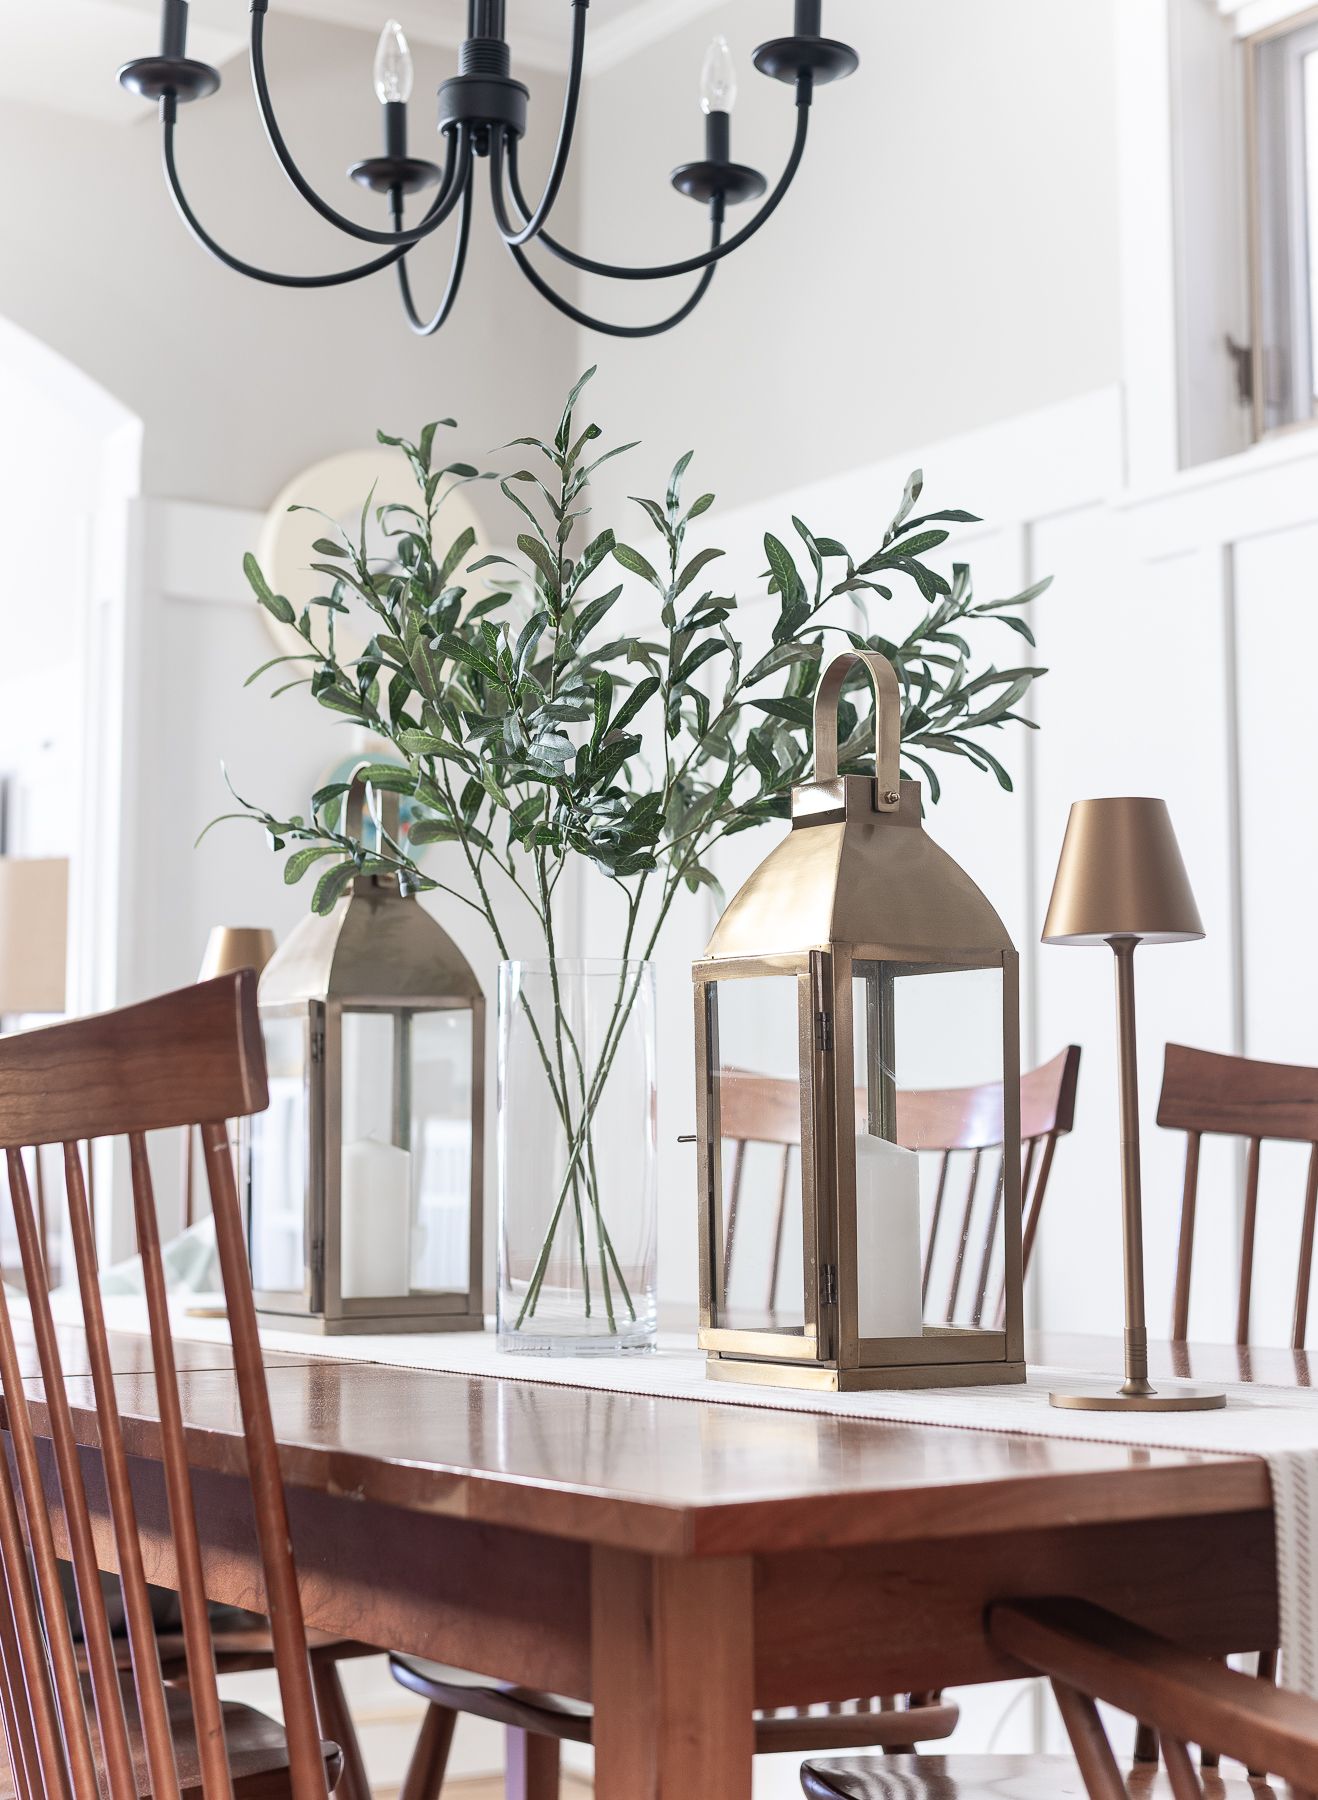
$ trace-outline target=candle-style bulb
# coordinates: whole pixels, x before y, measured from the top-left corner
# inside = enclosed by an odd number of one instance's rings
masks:
[[[730,113],[734,107],[737,95],[736,71],[727,40],[719,33],[712,40],[706,53],[702,69],[700,94],[702,111],[707,115],[717,112]]]
[[[381,104],[404,103],[409,99],[414,79],[413,61],[406,38],[399,22],[391,17],[386,24],[380,36],[374,63],[374,85],[376,94]]]

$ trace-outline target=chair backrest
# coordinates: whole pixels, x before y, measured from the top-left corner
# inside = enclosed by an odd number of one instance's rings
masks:
[[[993,1256],[1005,1168],[1003,1084],[998,1082],[960,1089],[897,1090],[897,1141],[909,1149],[940,1155],[937,1186],[923,1259],[921,1300],[926,1302],[936,1247],[939,1243],[951,1155],[962,1150],[971,1154],[945,1316],[951,1324],[957,1307],[974,1216],[983,1150],[999,1150],[998,1169],[980,1256],[972,1323],[981,1323]],[[781,1147],[768,1297],[770,1313],[776,1301],[791,1151],[799,1147],[801,1135],[800,1091],[798,1081],[724,1068],[720,1094],[721,1137],[733,1144],[725,1219],[725,1287],[730,1278],[746,1144],[759,1143]],[[1023,1268],[1028,1267],[1058,1137],[1072,1130],[1081,1047],[1072,1045],[1021,1079],[1022,1199],[1026,1210],[1023,1237]],[[862,1128],[869,1108],[866,1088],[856,1089],[856,1120]],[[1000,1291],[996,1315],[1001,1315],[1004,1300]]]
[[[1187,1335],[1200,1146],[1203,1134],[1239,1136],[1249,1140],[1237,1313],[1236,1343],[1248,1344],[1261,1148],[1263,1139],[1295,1141],[1311,1145],[1298,1259],[1291,1346],[1304,1348],[1318,1198],[1318,1068],[1268,1063],[1168,1043],[1165,1050],[1164,1075],[1157,1116],[1158,1125],[1187,1133],[1181,1224],[1173,1311],[1172,1340],[1184,1341]]]
[[[958,1305],[976,1207],[983,1151],[999,1151],[998,1164],[981,1243],[971,1323],[981,1325],[994,1252],[1005,1174],[1003,1084],[997,1081],[961,1089],[897,1091],[897,1138],[905,1147],[940,1156],[938,1179],[922,1268],[922,1298],[927,1306],[931,1274],[939,1242],[951,1157],[956,1152],[969,1152],[967,1184],[953,1247],[945,1321],[952,1324]],[[1073,1044],[1021,1078],[1022,1204],[1023,1208],[1022,1273],[1028,1271],[1058,1137],[1072,1131],[1081,1049]],[[1000,1283],[994,1318],[1001,1321],[1005,1297],[1005,1275]]]
[[[79,1608],[98,1750],[94,1748],[63,1591],[32,1411],[37,1398],[25,1388],[8,1302],[0,1290],[0,1368],[19,1487],[0,1455],[0,1705],[19,1800],[178,1800],[180,1792],[102,1307],[78,1139],[127,1135],[149,1320],[170,1528],[176,1554],[189,1683],[205,1800],[233,1795],[212,1649],[145,1133],[200,1123],[231,1331],[252,1494],[296,1800],[325,1800],[326,1784],[285,1506],[225,1120],[264,1109],[268,1101],[254,971],[247,970],[134,1006],[0,1040],[0,1126],[42,1375],[42,1393]],[[70,1221],[132,1667],[128,1717],[102,1595],[96,1547],[21,1150],[39,1144],[63,1145]]]

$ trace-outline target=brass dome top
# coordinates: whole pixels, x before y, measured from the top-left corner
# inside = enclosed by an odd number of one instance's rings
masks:
[[[473,970],[449,936],[413,896],[401,897],[394,877],[359,876],[327,916],[305,916],[267,964],[260,977],[259,998],[263,1004],[333,998],[479,998],[482,991]]]
[[[705,952],[706,959],[753,957],[825,948],[832,943],[887,951],[942,950],[978,954],[1010,951],[1014,946],[994,908],[969,876],[923,830],[920,782],[900,781],[900,692],[893,667],[880,655],[854,652],[834,658],[821,680],[815,702],[816,780],[792,789],[792,830],[747,880],[723,913]],[[877,776],[837,776],[836,709],[843,679],[855,661],[863,661],[875,686],[878,724]]]

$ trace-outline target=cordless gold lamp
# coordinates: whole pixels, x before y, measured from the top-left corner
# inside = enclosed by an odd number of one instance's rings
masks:
[[[202,982],[251,966],[259,976],[275,952],[276,944],[274,933],[268,928],[216,926],[211,929],[197,981]]]
[[[1120,797],[1083,800],[1072,805],[1042,938],[1044,943],[1092,946],[1107,944],[1115,955],[1120,1099],[1125,1307],[1125,1380],[1119,1391],[1055,1392],[1050,1396],[1053,1406],[1085,1410],[1179,1411],[1223,1408],[1225,1394],[1191,1390],[1159,1394],[1148,1381],[1142,1234],[1142,1214],[1134,972],[1134,954],[1140,943],[1167,944],[1202,939],[1205,934],[1164,800],[1154,798]]]

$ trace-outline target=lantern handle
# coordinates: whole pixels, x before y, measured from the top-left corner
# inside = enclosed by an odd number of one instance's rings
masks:
[[[344,819],[345,834],[351,838],[361,841],[366,784],[360,768],[352,776],[345,804]],[[399,830],[399,795],[394,791],[380,789],[382,822],[385,833],[397,843]]]
[[[847,651],[835,657],[823,673],[815,697],[813,722],[815,757],[814,780],[821,782],[838,778],[838,707],[844,680],[856,662],[864,663],[874,689],[876,720],[875,790],[874,809],[885,813],[897,810],[900,804],[901,695],[897,675],[889,660],[875,652]]]

